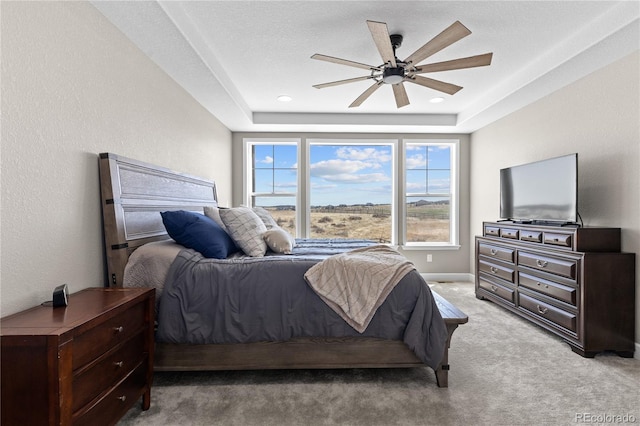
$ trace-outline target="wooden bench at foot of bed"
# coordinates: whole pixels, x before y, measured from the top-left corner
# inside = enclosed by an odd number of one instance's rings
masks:
[[[425,366],[403,342],[374,338],[303,338],[280,342],[265,342],[238,344],[195,345],[156,343],[154,367],[155,371],[201,371],[224,370],[302,369],[380,368],[401,368]],[[448,337],[442,361],[435,371],[438,387],[448,387],[448,351],[453,332],[461,324],[468,322],[468,318],[462,311],[433,291],[439,309],[447,327]]]

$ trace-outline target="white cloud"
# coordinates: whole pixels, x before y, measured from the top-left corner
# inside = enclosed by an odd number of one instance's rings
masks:
[[[406,168],[408,169],[419,168],[426,168],[426,159],[424,155],[422,154],[415,154],[417,155],[408,156],[406,159]]]
[[[391,161],[391,155],[388,149],[375,148],[375,147],[360,148],[351,146],[344,146],[346,147],[341,147],[336,150],[336,155],[340,158],[350,160],[359,160],[361,161],[366,160],[370,163],[382,163]]]

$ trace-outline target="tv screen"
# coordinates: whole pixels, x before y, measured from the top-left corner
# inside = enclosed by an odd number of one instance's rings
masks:
[[[578,218],[577,165],[577,153],[549,159],[502,169],[500,173],[500,215],[502,219],[526,222],[555,222],[576,223]]]

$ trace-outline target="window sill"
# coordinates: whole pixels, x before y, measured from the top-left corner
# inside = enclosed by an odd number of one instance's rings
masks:
[[[404,251],[442,251],[455,250],[459,250],[461,246],[460,245],[444,244],[440,245],[436,244],[426,244],[422,245],[404,245],[398,246]]]

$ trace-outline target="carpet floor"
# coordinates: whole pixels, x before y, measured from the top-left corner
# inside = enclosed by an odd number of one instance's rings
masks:
[[[124,417],[118,425],[471,425],[552,425],[640,423],[640,361],[605,353],[588,360],[576,354],[559,338],[489,302],[475,299],[473,283],[434,283],[432,288],[469,315],[469,323],[461,326],[454,332],[450,353],[449,388],[438,388],[431,368],[326,370],[155,373],[151,408],[144,412],[137,403]]]

